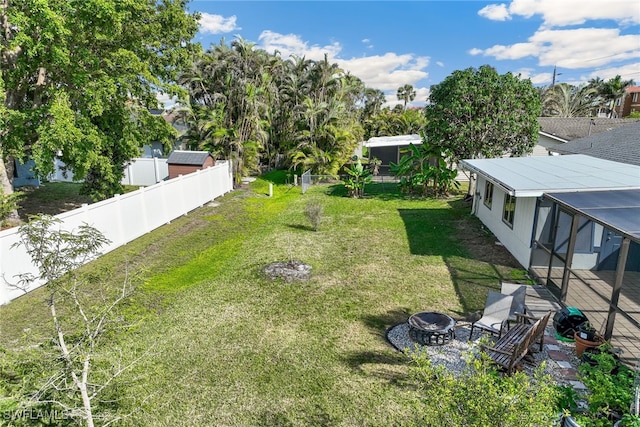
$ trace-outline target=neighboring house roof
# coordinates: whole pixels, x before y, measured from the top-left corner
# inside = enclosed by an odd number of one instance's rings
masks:
[[[608,131],[629,123],[628,119],[601,118],[597,117],[592,118],[586,117],[574,117],[570,118],[556,117],[539,117],[540,133],[564,142]]]
[[[210,153],[205,151],[189,151],[175,150],[168,156],[167,163],[170,164],[193,165],[199,166],[204,164],[207,159],[210,155]]]
[[[640,166],[640,121],[631,121],[627,118],[627,124],[612,130],[576,140],[554,147],[552,150],[562,154],[585,154],[594,157],[626,163]]]
[[[413,134],[411,135],[388,136],[380,137],[373,137],[363,143],[363,146],[371,148],[374,147],[384,147],[408,145],[412,142],[415,146],[422,143],[421,135]]]
[[[557,193],[546,193],[544,197],[552,200],[563,206],[580,213],[584,216],[608,227],[621,234],[628,236],[636,241],[640,241],[640,205],[640,189],[631,189],[633,190],[600,191]]]
[[[615,162],[579,154],[562,156],[539,156],[462,160],[461,167],[483,176],[509,193],[518,197],[539,197],[545,192],[602,190],[609,189],[623,189],[640,188],[640,166]]]
[[[625,91],[628,93],[636,93],[640,92],[640,86],[630,86],[625,89]]]

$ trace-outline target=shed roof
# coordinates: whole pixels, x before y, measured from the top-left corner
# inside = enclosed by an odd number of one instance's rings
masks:
[[[412,134],[410,135],[389,136],[379,137],[373,137],[363,143],[363,146],[371,148],[380,147],[398,146],[411,144],[418,145],[422,143],[422,140],[420,136],[416,134]]]
[[[166,163],[171,164],[190,165],[199,166],[203,165],[207,159],[210,155],[210,153],[205,151],[192,151],[174,150],[169,156]]]
[[[618,127],[612,130],[582,138],[554,147],[552,150],[564,154],[583,154],[604,159],[637,165],[640,165],[640,121],[629,121],[627,118],[627,123],[623,126]]]
[[[618,233],[640,242],[640,205],[640,189],[630,189],[632,190],[576,192],[560,193],[546,193],[543,197],[556,202],[562,206],[580,214]]]
[[[464,160],[460,163],[463,168],[479,174],[517,197],[540,197],[544,192],[585,191],[612,189],[623,189],[640,188],[640,166],[616,162],[578,154],[561,156],[539,156]]]

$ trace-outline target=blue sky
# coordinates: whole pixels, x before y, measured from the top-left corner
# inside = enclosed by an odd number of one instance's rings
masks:
[[[431,85],[439,83],[454,71],[489,64],[502,73],[511,72],[531,79],[534,85],[550,85],[557,66],[556,82],[579,84],[597,76],[606,80],[619,74],[624,80],[632,79],[640,85],[640,3],[636,0],[514,0],[505,2],[469,1],[242,1],[191,0],[188,7],[190,12],[201,12],[200,30],[195,39],[206,49],[224,38],[229,44],[237,35],[272,53],[276,48],[285,59],[292,54],[316,60],[322,59],[325,53],[343,69],[361,78],[367,86],[383,90],[390,106],[397,104],[396,89],[405,84],[412,84],[417,91],[415,106],[424,105]]]

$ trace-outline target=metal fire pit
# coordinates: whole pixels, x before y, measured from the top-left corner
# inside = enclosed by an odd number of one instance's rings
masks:
[[[408,321],[409,327],[409,335],[412,340],[422,345],[444,345],[455,337],[455,320],[449,316],[443,313],[433,312],[420,312],[410,316]]]

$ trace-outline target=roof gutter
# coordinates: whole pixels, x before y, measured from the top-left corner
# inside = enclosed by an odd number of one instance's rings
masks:
[[[516,190],[505,183],[493,177],[486,174],[480,169],[466,162],[466,160],[462,160],[461,164],[463,168],[468,170],[479,175],[482,175],[487,180],[495,185],[499,186],[501,188],[507,193],[512,196],[516,196]]]

